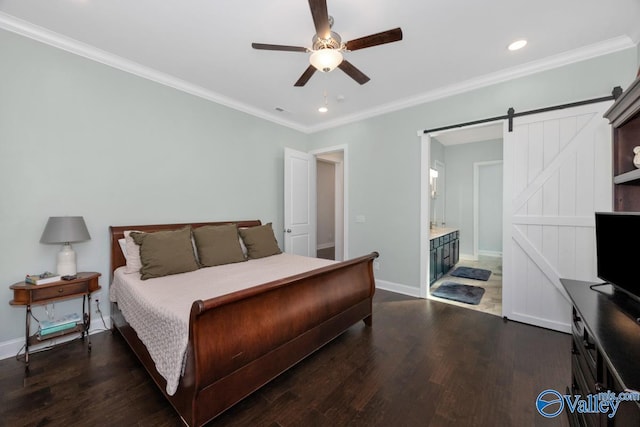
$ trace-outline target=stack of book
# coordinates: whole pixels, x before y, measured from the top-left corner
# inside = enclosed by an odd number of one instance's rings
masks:
[[[62,318],[52,321],[45,320],[38,322],[40,323],[39,332],[40,337],[54,333],[63,331],[74,328],[76,327],[78,323],[82,322],[82,318],[76,313],[72,313],[64,316]]]
[[[25,282],[29,284],[38,285],[55,282],[61,280],[61,276],[48,272],[44,272],[46,273],[31,275],[26,275]]]

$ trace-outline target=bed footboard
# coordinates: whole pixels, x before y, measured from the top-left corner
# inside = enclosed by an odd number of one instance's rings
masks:
[[[202,425],[265,384],[339,335],[361,319],[371,326],[372,304],[375,287],[372,262],[379,255],[375,252],[369,255],[210,300],[194,302],[191,310],[189,355],[184,380],[193,379],[194,401],[192,415],[182,414],[188,425]],[[211,330],[224,331],[224,334],[211,334]]]

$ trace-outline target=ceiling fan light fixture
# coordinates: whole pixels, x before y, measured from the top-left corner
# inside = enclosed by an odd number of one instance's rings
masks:
[[[330,48],[324,48],[314,52],[310,57],[310,62],[313,67],[320,71],[325,72],[329,72],[336,68],[343,61],[343,57],[342,53],[338,50]]]
[[[400,27],[357,38],[344,43],[340,35],[332,30],[333,24],[333,18],[328,14],[327,5],[327,0],[309,0],[309,5],[315,29],[310,48],[295,46],[258,43],[252,43],[253,49],[310,53],[308,59],[310,63],[295,83],[293,87],[303,87],[317,70],[326,73],[338,68],[360,85],[367,83],[371,79],[342,56],[344,53],[402,40],[404,36]]]

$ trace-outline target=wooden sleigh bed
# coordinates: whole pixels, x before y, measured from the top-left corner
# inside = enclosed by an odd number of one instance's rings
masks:
[[[190,426],[200,426],[206,423],[338,336],[360,320],[370,327],[372,323],[372,302],[375,289],[373,261],[379,254],[374,252],[368,255],[341,262],[210,299],[193,301],[189,315],[188,340],[183,369],[176,392],[170,395],[166,390],[167,381],[157,370],[149,352],[115,302],[111,305],[112,327],[120,333],[185,423]],[[202,226],[226,224],[231,222],[212,222],[206,223],[121,226],[110,226],[111,258],[111,281],[115,271],[126,263],[119,241],[127,230],[150,232],[175,229],[190,226],[194,229]],[[262,225],[259,220],[233,222],[239,227],[252,227]]]

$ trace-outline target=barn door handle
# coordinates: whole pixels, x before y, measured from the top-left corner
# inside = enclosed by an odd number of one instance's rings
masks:
[[[290,229],[285,229],[284,231],[287,233],[291,233],[293,231]]]

